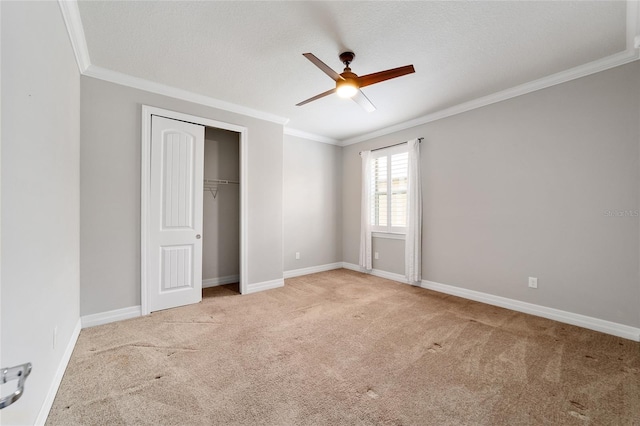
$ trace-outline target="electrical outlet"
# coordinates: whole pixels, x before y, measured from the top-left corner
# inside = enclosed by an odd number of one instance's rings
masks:
[[[295,259],[298,260],[300,259],[300,252],[296,252],[295,255]]]
[[[379,259],[379,253],[377,252],[374,253],[374,258],[377,259]]]
[[[56,347],[57,339],[57,326],[55,326],[53,330],[53,349],[57,348]]]
[[[529,277],[528,282],[528,286],[531,288],[537,288],[537,278],[533,277]]]

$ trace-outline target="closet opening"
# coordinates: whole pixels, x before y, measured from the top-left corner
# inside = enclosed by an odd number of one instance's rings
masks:
[[[240,281],[240,133],[228,130],[206,126],[205,130],[204,159],[202,258],[202,284],[203,298],[240,293],[239,285]]]
[[[142,105],[141,154],[141,255],[140,268],[141,314],[146,315],[152,312],[200,302],[204,295],[247,294],[249,264],[248,247],[249,234],[248,223],[248,131],[246,127],[180,112]]]

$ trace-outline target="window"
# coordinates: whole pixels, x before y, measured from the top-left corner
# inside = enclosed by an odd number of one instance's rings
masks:
[[[406,233],[408,164],[408,146],[404,144],[399,146],[372,152],[371,174],[370,178],[371,186],[369,194],[371,195],[371,227],[372,232],[401,233]]]

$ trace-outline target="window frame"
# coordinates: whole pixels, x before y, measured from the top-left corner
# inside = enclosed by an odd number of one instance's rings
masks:
[[[371,186],[369,189],[369,195],[371,206],[371,211],[369,217],[372,234],[375,237],[384,238],[403,239],[407,231],[407,226],[391,226],[391,210],[392,206],[391,199],[393,192],[391,187],[392,183],[392,156],[401,153],[408,153],[409,148],[407,142],[396,146],[371,151]],[[376,211],[375,172],[375,161],[381,157],[387,157],[387,186],[386,190],[387,202],[387,212],[388,224],[385,226],[375,225],[374,215]],[[407,179],[408,177],[408,169],[407,171]]]

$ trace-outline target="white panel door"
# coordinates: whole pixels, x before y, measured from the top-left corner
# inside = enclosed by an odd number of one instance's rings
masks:
[[[152,117],[150,185],[149,243],[148,264],[148,306],[150,312],[200,302],[202,297],[202,238],[204,143],[204,126],[165,118],[153,115]]]

